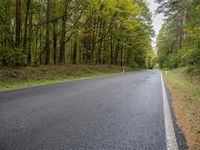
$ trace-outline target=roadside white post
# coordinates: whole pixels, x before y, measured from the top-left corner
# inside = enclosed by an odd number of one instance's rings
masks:
[[[174,128],[172,120],[171,113],[168,100],[165,87],[163,77],[161,72],[161,82],[162,86],[163,102],[163,108],[164,114],[165,130],[166,144],[167,150],[179,150],[178,145],[176,139]]]
[[[165,72],[166,76],[168,72],[167,69],[168,68],[165,68]]]
[[[122,67],[123,71],[124,74],[125,72],[125,67]]]

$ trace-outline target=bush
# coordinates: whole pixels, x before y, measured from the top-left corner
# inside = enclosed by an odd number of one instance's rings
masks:
[[[1,47],[0,49],[1,55],[1,60],[3,64],[1,64],[7,66],[16,65],[24,65],[25,56],[22,49],[16,48]]]

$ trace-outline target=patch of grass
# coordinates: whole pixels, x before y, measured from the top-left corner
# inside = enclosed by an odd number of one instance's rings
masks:
[[[193,90],[193,94],[198,97],[200,97],[200,87],[195,88]]]
[[[167,72],[167,74],[163,72],[167,85],[170,90],[172,94],[173,100],[173,106],[177,120],[179,126],[182,130],[183,131],[186,138],[186,140],[190,150],[200,150],[200,81],[199,74],[196,72],[199,72],[200,70],[196,69],[193,71],[189,68],[181,68],[173,70]]]
[[[8,67],[0,68],[0,91],[18,88],[38,85],[42,85],[64,81],[75,80],[86,78],[94,78],[94,77],[110,75],[114,73],[118,73],[122,72],[122,67],[120,66],[108,65],[97,66],[99,65],[59,65],[61,66],[55,65],[50,65],[48,66],[28,67]],[[130,71],[129,67],[126,71]]]

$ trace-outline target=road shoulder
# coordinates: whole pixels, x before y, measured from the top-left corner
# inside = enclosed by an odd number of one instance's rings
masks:
[[[166,149],[169,150],[178,150],[178,146],[177,141],[175,134],[175,131],[172,119],[172,117],[169,104],[167,95],[165,85],[162,74],[161,72],[161,83],[162,87],[163,103],[163,111],[164,115],[165,129],[166,146]]]

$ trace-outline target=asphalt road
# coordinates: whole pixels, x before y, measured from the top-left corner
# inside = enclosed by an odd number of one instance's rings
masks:
[[[153,71],[145,71],[92,79],[81,80],[23,89],[0,93],[0,150],[80,150],[90,149],[93,150],[124,150],[128,149],[133,150],[166,150],[165,130],[161,82],[160,72],[155,70]]]

